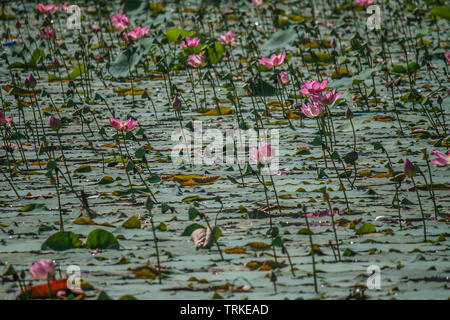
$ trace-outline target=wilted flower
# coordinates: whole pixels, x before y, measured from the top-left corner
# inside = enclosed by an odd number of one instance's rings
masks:
[[[204,64],[205,60],[202,54],[192,54],[194,55],[190,55],[187,60],[187,63],[193,67],[197,68],[202,66]]]
[[[27,78],[26,78],[24,83],[27,88],[35,88],[37,83],[37,82],[33,75],[32,74],[31,72]]]
[[[18,19],[15,23],[15,27],[18,29],[22,28],[21,27],[21,24],[19,20]]]
[[[131,31],[126,34],[124,34],[124,39],[127,43],[128,42],[131,40],[135,41],[144,36],[150,31],[149,27],[136,27]]]
[[[227,45],[231,45],[234,44],[235,38],[235,36],[233,32],[232,31],[228,31],[228,32],[224,34],[220,34],[219,37],[219,38],[223,44]]]
[[[129,27],[129,21],[128,17],[124,14],[117,14],[112,16],[111,15],[111,20],[112,20],[116,29],[121,30],[125,29]]]
[[[446,59],[448,64],[449,63],[450,65],[450,51],[448,50],[446,50],[444,54],[444,55]]]
[[[344,214],[344,210],[342,209],[338,209],[340,210],[335,210],[329,211],[331,210],[326,210],[314,212],[310,212],[305,214],[307,218],[314,217],[325,217],[333,215],[333,216],[337,214],[342,215]]]
[[[194,48],[198,46],[200,42],[200,39],[197,37],[192,38],[188,37],[186,37],[185,41],[183,41],[179,44],[184,48]]]
[[[55,272],[56,268],[56,266],[54,262],[50,260],[42,259],[41,260],[33,262],[30,268],[30,273],[35,280],[48,280],[52,278]]]
[[[301,110],[303,114],[309,118],[314,118],[322,116],[324,113],[324,106],[319,102],[315,102],[311,103],[305,104],[303,102],[301,109]]]
[[[54,11],[56,9],[56,5],[45,5],[41,3],[38,3],[37,5],[39,12],[44,13],[46,13]]]
[[[446,156],[446,154],[436,150],[433,150],[432,152],[437,158],[431,160],[431,162],[439,166],[445,166],[450,164],[450,152],[449,150]]]
[[[49,119],[49,124],[52,130],[57,131],[59,131],[61,128],[61,123],[60,119],[52,115],[51,115]]]
[[[267,57],[261,56],[261,58],[257,60],[268,69],[269,69],[283,65],[286,55],[286,53],[281,53],[277,55],[276,54],[272,54],[270,58],[265,58]]]
[[[134,119],[130,118],[125,122],[118,119],[112,118],[110,118],[110,123],[112,127],[119,131],[130,131],[134,129],[138,122],[137,120],[132,120]]]
[[[40,30],[39,29],[40,35],[43,39],[47,39],[51,38],[55,36],[55,31],[53,29],[49,28],[44,28],[46,29]]]
[[[334,89],[330,92],[328,92],[323,95],[321,94],[313,94],[311,97],[312,101],[316,101],[321,103],[324,105],[330,105],[334,103],[342,94],[343,93],[336,93],[336,89]]]
[[[68,9],[69,5],[69,3],[67,2],[63,2],[65,3],[61,3],[59,4],[60,10],[65,11]]]
[[[414,165],[410,160],[406,158],[404,161],[403,167],[405,175],[410,178],[416,176],[416,169]]]
[[[6,118],[5,114],[0,110],[0,124],[2,124],[2,125],[7,123],[12,122],[13,119],[11,118]]]
[[[172,102],[172,106],[175,111],[177,111],[181,110],[181,102],[179,98],[177,97],[179,96],[175,96]]]
[[[264,165],[270,163],[272,159],[273,159],[275,155],[275,151],[273,147],[269,144],[266,142],[260,142],[258,146],[258,148],[252,147],[251,151],[250,152],[250,159],[260,164]]]
[[[278,82],[278,83],[283,84],[288,84],[290,81],[288,74],[285,72],[281,72],[278,76],[277,78]]]
[[[325,79],[322,83],[314,79],[309,81],[304,81],[302,88],[298,91],[306,95],[311,95],[318,94],[322,92],[327,90],[328,79]]]

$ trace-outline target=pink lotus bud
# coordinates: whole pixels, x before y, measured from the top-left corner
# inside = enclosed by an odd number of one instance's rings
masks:
[[[41,260],[34,262],[33,263],[30,268],[30,273],[35,280],[48,280],[52,279],[56,269],[56,266],[54,262],[50,260],[41,259]]]
[[[404,172],[405,175],[410,178],[416,176],[416,169],[414,165],[410,160],[406,159],[405,158],[403,166]]]
[[[49,119],[49,124],[52,130],[57,131],[59,131],[61,128],[62,127],[60,119],[52,115],[51,115]]]
[[[346,111],[346,115],[347,119],[351,119],[353,118],[353,114],[349,107],[348,107]]]
[[[25,80],[25,86],[28,88],[35,88],[37,83],[37,82],[33,75],[30,73],[28,77]]]
[[[175,96],[172,102],[172,106],[175,111],[177,111],[181,110],[181,104],[182,106],[180,99],[179,100],[178,96]]]

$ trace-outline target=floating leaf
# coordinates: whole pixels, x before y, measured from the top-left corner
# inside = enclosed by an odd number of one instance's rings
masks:
[[[86,248],[93,249],[119,249],[119,243],[117,239],[115,238],[113,234],[108,231],[101,229],[95,229],[89,233],[86,243]]]
[[[76,248],[82,247],[82,243],[76,234],[70,231],[60,231],[50,236],[41,246],[41,250],[48,250],[48,249],[57,251],[61,251]]]
[[[129,229],[137,229],[141,228],[141,221],[135,216],[133,216],[128,219],[122,224],[123,227]]]

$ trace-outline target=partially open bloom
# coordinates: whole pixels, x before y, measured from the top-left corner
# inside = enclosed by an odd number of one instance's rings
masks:
[[[444,153],[440,152],[436,150],[433,150],[432,152],[437,158],[431,160],[431,162],[439,166],[445,166],[450,164],[450,151],[448,151],[447,155]]]
[[[281,72],[278,76],[277,78],[278,82],[278,83],[283,84],[288,84],[290,81],[288,74],[285,72]]]
[[[314,79],[309,81],[304,81],[302,88],[298,91],[306,95],[311,95],[318,94],[322,92],[327,90],[328,79],[325,79],[322,83]]]
[[[260,142],[257,148],[253,147],[252,148],[250,152],[250,159],[260,164],[264,165],[270,163],[273,158],[274,158],[275,154],[275,150],[271,145],[266,142]]]
[[[302,113],[309,118],[313,118],[320,117],[324,114],[324,106],[319,102],[315,102],[311,103],[308,103],[307,105],[303,103],[301,109]]]
[[[30,268],[30,273],[35,280],[48,280],[52,279],[56,269],[56,267],[55,263],[51,260],[41,259],[41,260],[33,262]]]
[[[111,16],[111,19],[114,24],[114,27],[119,30],[121,30],[125,29],[129,27],[129,21],[128,17],[124,14],[118,14]]]
[[[360,6],[366,6],[371,4],[375,1],[373,0],[355,0],[355,3],[359,5]]]
[[[52,130],[57,131],[59,131],[60,130],[62,125],[61,124],[61,120],[56,117],[52,115],[51,115],[49,119],[49,124]]]
[[[39,30],[40,34],[43,39],[47,39],[52,38],[55,36],[55,31],[53,29],[49,28],[46,27],[45,29],[41,30]]]
[[[12,122],[13,119],[11,118],[6,118],[5,114],[0,110],[0,124],[2,124],[2,125],[7,123]]]
[[[403,167],[405,175],[410,178],[416,176],[416,170],[415,166],[410,160],[406,158],[404,161]]]
[[[119,131],[130,131],[134,129],[138,122],[137,120],[132,120],[134,119],[130,118],[125,122],[118,119],[112,118],[110,118],[110,123],[112,127]]]
[[[342,94],[343,93],[336,93],[336,89],[334,89],[330,92],[328,92],[323,95],[321,94],[314,94],[310,97],[313,101],[317,101],[323,104],[324,105],[330,105],[334,103]]]
[[[41,3],[38,3],[37,5],[39,12],[44,13],[48,13],[54,11],[56,9],[56,5],[45,5]]]
[[[127,43],[128,42],[131,40],[135,41],[144,36],[150,31],[149,27],[136,27],[131,31],[126,34],[124,34],[124,39]]]
[[[200,39],[197,37],[192,38],[188,37],[186,37],[185,41],[183,41],[179,44],[184,48],[194,48],[198,46],[200,42]]]
[[[448,50],[446,50],[444,54],[444,55],[446,59],[448,64],[449,63],[450,65],[450,51]]]
[[[223,44],[227,45],[231,45],[233,44],[235,40],[235,36],[233,32],[232,31],[228,31],[228,32],[224,34],[220,34],[219,37],[219,38]]]
[[[259,59],[258,60],[260,63],[269,69],[283,65],[286,55],[286,53],[281,53],[277,55],[276,54],[272,54],[270,58],[267,58],[263,56]]]
[[[263,4],[263,0],[252,0],[252,4],[255,6],[261,6]]]
[[[192,54],[194,55],[190,55],[187,60],[187,63],[193,67],[197,68],[202,66],[204,64],[205,60],[202,54]]]

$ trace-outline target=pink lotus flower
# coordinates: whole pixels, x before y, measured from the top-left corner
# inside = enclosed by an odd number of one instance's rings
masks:
[[[0,110],[0,124],[2,124],[2,125],[7,123],[12,122],[13,119],[11,118],[6,118],[5,114]]]
[[[194,48],[198,46],[200,42],[200,39],[197,37],[192,38],[188,37],[186,37],[185,41],[183,41],[179,44],[184,48]]]
[[[135,41],[144,36],[150,31],[149,27],[137,27],[123,36],[125,41],[128,42],[131,40]]]
[[[228,32],[224,34],[220,34],[219,37],[219,38],[223,44],[227,45],[231,45],[234,44],[235,38],[235,36],[233,32],[232,31],[228,31]]]
[[[261,56],[261,58],[257,60],[268,69],[269,69],[283,65],[286,55],[286,53],[281,53],[277,55],[276,54],[272,54],[270,58],[265,58],[267,57]]]
[[[366,6],[371,4],[375,1],[373,0],[355,0],[355,3],[359,5],[360,6]]]
[[[54,262],[50,260],[42,259],[41,260],[33,262],[31,266],[29,271],[33,278],[33,279],[38,280],[48,280],[52,279],[56,269],[56,266]]]
[[[46,28],[42,30],[39,30],[40,34],[43,39],[49,39],[54,37],[55,36],[55,32],[54,30],[49,28]]]
[[[100,30],[100,26],[97,24],[93,24],[90,26],[91,30],[96,31]]]
[[[187,63],[193,67],[197,68],[202,66],[204,64],[205,60],[202,54],[192,54],[194,55],[190,55],[187,60]]]
[[[263,0],[252,0],[252,4],[255,6],[261,6],[263,4]]]
[[[323,104],[324,105],[330,105],[334,103],[342,94],[343,93],[336,93],[336,89],[334,89],[330,92],[328,92],[323,95],[321,94],[315,94],[311,96],[312,101],[319,102]]]
[[[263,165],[270,163],[272,159],[273,159],[275,155],[275,151],[273,147],[269,144],[265,142],[260,142],[258,146],[258,148],[252,147],[251,151],[250,152],[250,159],[253,161]]]
[[[446,50],[444,54],[444,55],[446,59],[448,64],[449,63],[450,65],[450,51],[448,50]]]
[[[431,162],[439,166],[445,166],[450,164],[450,151],[448,151],[447,155],[436,150],[433,150],[432,152],[437,158],[431,160]]]
[[[128,17],[124,14],[117,14],[112,16],[111,15],[111,20],[112,20],[116,29],[121,30],[125,29],[129,27],[129,21]]]
[[[302,113],[309,118],[313,118],[320,117],[324,114],[324,106],[319,102],[315,102],[311,103],[308,103],[306,106],[303,102],[301,109]]]
[[[39,12],[44,13],[48,13],[54,11],[56,9],[56,5],[45,5],[41,3],[38,3],[37,5]]]
[[[309,81],[304,81],[302,88],[298,91],[306,95],[312,95],[320,93],[327,90],[328,79],[326,79],[321,83],[314,79]]]
[[[278,75],[277,80],[279,84],[282,84],[284,85],[290,83],[290,80],[288,74],[286,72],[282,72]]]
[[[138,122],[137,120],[132,120],[134,119],[130,118],[125,122],[118,119],[112,118],[110,118],[110,123],[112,127],[119,131],[130,131],[134,129]]]

